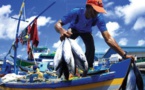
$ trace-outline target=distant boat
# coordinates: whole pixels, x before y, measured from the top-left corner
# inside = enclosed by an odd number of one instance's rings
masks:
[[[26,59],[26,60],[19,58],[17,58],[17,65],[24,66],[30,66],[35,64],[35,62],[36,60],[36,63],[45,62],[52,61],[54,57],[55,53],[49,53],[48,48],[44,47],[36,47],[38,48],[33,48],[33,58],[35,59]],[[13,56],[10,57],[15,58]]]
[[[140,59],[136,61],[136,65],[141,72],[144,73],[145,73],[145,59]]]
[[[49,53],[48,48],[44,47],[38,47],[33,49],[33,53],[34,59],[30,59],[26,60],[19,58],[18,57],[16,62],[18,67],[19,65],[20,67],[20,69],[25,71],[29,71],[26,69],[29,69],[24,67],[28,67],[33,66],[37,64],[38,65],[40,70],[43,71],[45,71],[49,69],[48,67],[49,67],[52,62],[53,64],[53,60],[55,53],[53,52],[54,53]],[[15,58],[13,56],[10,57]]]

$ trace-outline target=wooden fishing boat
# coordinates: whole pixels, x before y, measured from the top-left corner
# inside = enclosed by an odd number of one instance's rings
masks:
[[[125,79],[126,78],[129,71],[129,68],[131,64],[131,60],[129,59],[116,63],[111,65],[107,72],[106,71],[106,70],[91,72],[85,77],[79,78],[72,80],[64,81],[66,80],[55,81],[55,78],[53,82],[32,82],[18,81],[11,82],[5,83],[1,85],[0,90],[34,90],[32,89],[39,90],[117,90],[121,89]]]
[[[96,70],[92,72],[88,72],[86,77],[83,77],[70,80],[59,79],[56,77],[54,78],[48,77],[48,82],[47,80],[43,81],[36,81],[30,80],[31,78],[28,80],[27,78],[21,79],[16,79],[12,81],[6,82],[0,84],[0,90],[76,90],[74,89],[79,90],[117,90],[122,89],[126,78],[130,69],[131,64],[131,60],[129,59],[116,63],[111,65],[109,68],[101,70]],[[17,53],[17,48],[14,53],[14,73],[17,73],[16,59]],[[21,18],[21,13],[20,13],[17,30],[16,39],[17,41],[18,37],[18,34],[19,26]],[[36,18],[36,19],[51,6],[55,3],[55,2],[49,6],[41,13]],[[43,57],[46,55],[40,55]],[[22,9],[24,7],[21,7],[21,8]],[[21,5],[23,6],[24,4]],[[17,42],[16,45],[17,47]],[[42,68],[41,66],[40,69]]]

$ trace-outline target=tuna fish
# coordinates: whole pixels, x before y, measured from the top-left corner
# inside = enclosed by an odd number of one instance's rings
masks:
[[[72,55],[74,55],[75,63],[75,64],[77,68],[82,70],[83,71],[83,75],[84,77],[87,73],[88,69],[88,62],[86,60],[85,62],[81,60],[80,61],[80,57],[79,59],[78,56],[74,54]]]
[[[142,77],[140,72],[135,64],[135,62],[132,62],[132,64],[129,70],[129,73],[127,77],[124,81],[124,83],[122,87],[122,90],[136,90],[136,88],[139,88],[137,90],[144,90],[144,85]]]
[[[76,72],[76,70],[75,67],[76,69],[75,65],[76,67],[74,57],[72,51],[71,53],[71,60],[69,65],[69,69],[72,74],[74,75]]]
[[[87,61],[86,57],[83,51],[79,45],[77,44],[75,40],[69,39],[72,49],[72,50],[76,56],[78,56],[79,59],[85,62]]]
[[[63,57],[62,58],[62,63],[61,61],[60,66],[57,70],[56,73],[58,76],[59,79],[63,74],[64,76],[64,77],[67,81],[69,78],[69,70],[67,65]]]
[[[76,67],[77,67],[82,70],[83,70],[84,73],[83,73],[85,77],[85,74],[87,74],[88,66],[88,64],[84,53],[79,45],[73,40],[66,38],[65,39],[58,48],[56,52],[56,54],[54,58],[54,68],[57,72],[57,74],[59,78],[64,74],[65,79],[68,80],[69,78],[69,74],[71,73],[75,75],[76,73]]]
[[[67,64],[69,64],[71,59],[71,46],[67,38],[65,38],[63,46],[63,53],[64,59]]]
[[[133,67],[134,73],[136,77],[136,82],[138,89],[139,90],[143,90],[144,88],[144,84],[143,79],[141,73],[138,69],[134,61],[133,63]]]
[[[133,70],[131,66],[129,73],[127,77],[127,81],[126,90],[136,90],[136,78]]]
[[[54,70],[57,70],[60,65],[60,64],[62,60],[62,50],[63,46],[62,48],[64,42],[63,40],[57,49],[54,57]]]

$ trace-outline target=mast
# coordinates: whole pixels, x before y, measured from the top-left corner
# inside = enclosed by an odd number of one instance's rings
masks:
[[[14,57],[14,73],[18,74],[16,73],[18,73],[17,70],[18,72],[16,65],[16,59],[17,61],[16,57],[17,59],[17,53],[18,41],[17,42],[18,38],[19,28],[22,14],[23,12],[22,11],[24,7],[25,3],[25,0],[23,0],[20,10],[19,15],[19,17],[18,21],[16,34],[15,39],[16,40],[15,44]]]
[[[16,66],[17,54],[18,43],[18,39],[19,35],[18,37],[19,30],[20,22],[21,21],[29,22],[22,19],[21,18],[21,17],[23,13],[22,11],[23,11],[25,4],[25,0],[23,0],[19,13],[19,18],[18,19],[13,17],[11,17],[11,18],[18,20],[17,28],[16,33],[15,40],[12,45],[9,51],[4,58],[4,63],[2,67],[3,67],[3,69],[5,69],[6,63],[6,59],[7,57],[11,52],[12,47],[15,47],[14,54],[14,73],[18,74],[18,71]],[[56,3],[56,1],[55,1],[52,3],[38,15],[26,28],[33,23],[35,19],[36,19],[40,16],[48,9]],[[3,70],[3,71],[4,71],[4,70]]]

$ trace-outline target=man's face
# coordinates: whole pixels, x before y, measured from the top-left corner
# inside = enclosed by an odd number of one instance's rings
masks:
[[[85,15],[87,19],[94,18],[95,18],[98,13],[99,12],[95,11],[91,5],[87,5],[86,8],[86,10]]]

